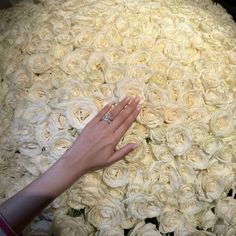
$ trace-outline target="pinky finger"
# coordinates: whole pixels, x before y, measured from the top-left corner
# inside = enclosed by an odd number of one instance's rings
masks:
[[[110,158],[109,160],[109,164],[112,164],[120,160],[133,150],[138,147],[138,144],[134,143],[130,143],[128,144],[127,144],[121,148],[119,149],[115,152],[114,153]]]

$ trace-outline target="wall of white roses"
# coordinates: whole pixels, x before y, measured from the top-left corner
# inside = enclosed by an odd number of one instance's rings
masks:
[[[139,142],[139,147],[119,162],[107,168],[86,175],[61,196],[33,222],[27,230],[26,235],[46,234],[63,235],[130,236],[161,235],[192,236],[199,235],[236,236],[236,202],[235,197],[236,157],[236,47],[236,24],[225,9],[209,0],[139,0],[135,1],[113,0],[46,0],[36,1],[24,0],[12,8],[0,11],[0,109],[0,201],[7,199],[44,171],[58,159],[72,143],[75,138],[103,105],[112,100],[119,101],[126,95],[139,95],[141,99],[142,109],[136,121],[118,145],[122,146],[129,142]]]

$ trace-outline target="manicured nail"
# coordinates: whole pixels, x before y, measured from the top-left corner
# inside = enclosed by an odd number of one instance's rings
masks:
[[[128,102],[132,99],[131,98],[130,96],[126,96],[125,101]]]
[[[137,95],[135,98],[135,102],[138,102],[140,99]]]
[[[139,105],[135,108],[139,111],[141,110],[141,105]]]
[[[134,149],[138,147],[140,145],[138,143],[134,143],[132,146],[132,149]]]

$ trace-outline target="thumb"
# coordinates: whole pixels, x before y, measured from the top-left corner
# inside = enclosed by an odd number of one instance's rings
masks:
[[[139,146],[138,145],[137,143],[130,143],[128,144],[127,144],[121,148],[119,149],[110,157],[109,162],[111,164],[120,160],[124,157],[130,152]]]

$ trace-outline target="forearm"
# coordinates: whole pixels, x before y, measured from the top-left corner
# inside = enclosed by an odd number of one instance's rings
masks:
[[[34,217],[38,214],[49,204],[58,196],[74,183],[83,173],[82,170],[78,172],[78,167],[76,174],[73,171],[72,165],[69,156],[64,156],[59,160],[50,168],[43,174],[30,184],[22,190],[5,202],[0,206],[0,210],[1,214],[5,217],[10,226],[17,232],[21,232]]]

